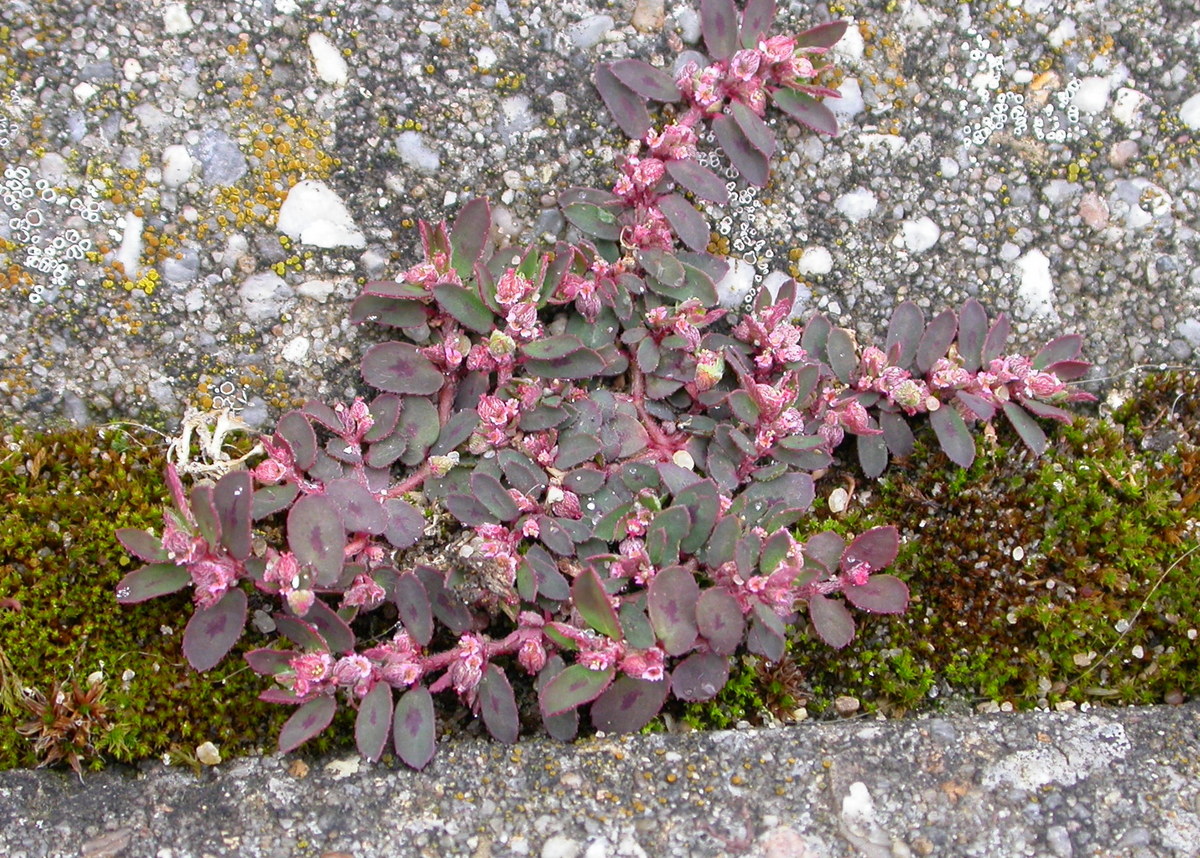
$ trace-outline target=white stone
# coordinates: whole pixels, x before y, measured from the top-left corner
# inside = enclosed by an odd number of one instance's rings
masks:
[[[489,47],[485,46],[480,48],[475,52],[476,64],[480,71],[488,71],[493,68],[498,60],[497,54]]]
[[[848,508],[850,497],[848,491],[844,488],[838,487],[831,492],[828,499],[828,504],[830,512],[835,514],[839,514],[843,512]]]
[[[945,157],[939,158],[939,171],[944,178],[951,179],[957,176],[960,171],[960,166],[953,158]]]
[[[125,214],[122,239],[115,256],[115,261],[122,265],[126,277],[130,280],[136,280],[138,276],[139,264],[143,247],[142,232],[144,223],[143,218],[136,216],[131,212]]]
[[[324,303],[333,292],[335,288],[335,284],[329,280],[315,279],[306,281],[298,286],[296,291],[302,297],[317,301],[319,303]]]
[[[754,282],[755,270],[754,266],[742,259],[732,257],[727,260],[730,265],[726,274],[716,285],[719,306],[726,308],[739,308],[746,297],[750,295],[754,288]]]
[[[901,226],[901,237],[903,246],[912,254],[920,254],[932,248],[940,238],[941,231],[939,226],[926,215],[915,219],[904,221]]]
[[[243,310],[248,320],[254,323],[274,322],[282,313],[285,302],[292,296],[292,290],[282,278],[273,272],[256,273],[247,278],[238,289],[238,294],[243,306]]]
[[[290,189],[279,211],[277,230],[302,243],[324,248],[344,246],[359,248],[365,247],[366,243],[364,235],[355,224],[345,205],[338,195],[323,182],[316,180],[302,180]]]
[[[864,111],[865,105],[860,84],[856,78],[846,78],[838,88],[841,98],[829,99],[823,103],[837,116],[842,117],[853,116]]]
[[[283,359],[293,363],[301,363],[307,354],[311,344],[308,338],[303,336],[297,336],[287,343],[281,351],[281,356]]]
[[[1076,35],[1077,29],[1075,22],[1069,18],[1064,18],[1048,36],[1048,41],[1051,46],[1057,48],[1061,48],[1066,42],[1074,39]]]
[[[541,858],[578,858],[582,850],[581,844],[577,841],[562,835],[554,835],[546,840],[541,851]]]
[[[1035,247],[1026,253],[1014,264],[1021,275],[1017,293],[1029,315],[1036,317],[1057,318],[1052,301],[1054,288],[1050,270],[1050,262],[1047,256]]]
[[[1191,96],[1180,105],[1179,112],[1179,117],[1183,124],[1193,130],[1200,130],[1200,92]]]
[[[1107,104],[1111,85],[1106,77],[1090,76],[1082,80],[1078,89],[1072,98],[1071,104],[1079,109],[1080,113],[1097,114],[1103,111]]]
[[[195,162],[185,146],[176,144],[165,147],[162,156],[162,181],[165,186],[171,188],[178,187],[190,179],[195,167]]]
[[[878,205],[877,196],[869,189],[860,187],[839,196],[833,203],[835,210],[851,221],[856,222],[863,220],[875,211]]]
[[[680,37],[686,44],[693,45],[699,41],[701,34],[701,26],[698,12],[693,8],[686,6],[680,6],[674,11],[673,16],[679,29]]]
[[[221,756],[216,746],[211,741],[207,741],[196,747],[195,753],[197,760],[204,765],[209,766],[213,766],[218,765],[221,761]]]
[[[89,82],[83,81],[74,87],[73,94],[77,102],[81,104],[85,103],[97,93],[97,88]]]
[[[349,76],[349,69],[344,57],[337,47],[323,33],[315,32],[309,35],[307,43],[313,58],[317,75],[323,82],[336,86],[343,86],[347,83]]]
[[[440,155],[432,149],[420,133],[413,131],[404,131],[397,137],[396,146],[398,155],[403,163],[420,173],[427,175],[432,175],[438,171],[440,164]]]
[[[1111,110],[1111,114],[1116,121],[1124,125],[1131,125],[1138,119],[1141,108],[1149,100],[1147,96],[1136,90],[1122,86],[1117,92]]]
[[[822,246],[812,246],[805,249],[797,263],[797,268],[800,273],[812,276],[818,276],[827,274],[833,269],[833,260],[830,251]]]
[[[187,33],[194,27],[185,3],[179,2],[170,2],[163,8],[163,19],[165,31],[170,35],[179,35]]]
[[[144,70],[141,64],[136,58],[127,58],[122,65],[122,74],[125,80],[132,82],[138,80]]]
[[[864,52],[864,41],[861,31],[854,20],[850,20],[848,28],[840,40],[833,46],[831,53],[838,59],[848,63],[854,64],[862,60]]]
[[[585,18],[567,27],[566,32],[567,37],[573,46],[579,50],[587,50],[599,43],[615,25],[615,21],[610,15],[597,14]]]

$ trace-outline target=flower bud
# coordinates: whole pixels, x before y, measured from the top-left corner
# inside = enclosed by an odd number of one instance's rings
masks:
[[[698,391],[703,392],[709,390],[718,383],[724,374],[725,362],[723,355],[708,349],[702,349],[696,355],[697,361],[695,385]]]

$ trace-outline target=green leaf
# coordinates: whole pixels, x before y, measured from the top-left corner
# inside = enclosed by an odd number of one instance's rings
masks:
[[[452,251],[451,264],[462,279],[467,279],[472,273],[475,265],[480,259],[491,228],[491,216],[489,203],[486,197],[477,197],[466,204],[460,212],[451,231],[450,240]]]
[[[433,292],[440,306],[449,314],[466,328],[482,334],[489,334],[496,326],[496,317],[477,295],[465,288],[451,283],[442,283],[434,286]]]
[[[187,568],[173,563],[158,563],[144,566],[125,575],[116,587],[116,602],[123,604],[135,604],[160,596],[176,592],[188,584],[191,579]]]
[[[588,565],[576,576],[571,588],[572,600],[586,623],[593,629],[611,639],[618,641],[622,640],[622,628],[605,590],[594,568]]]
[[[540,707],[544,717],[552,717],[575,709],[597,698],[611,683],[615,674],[615,668],[598,671],[590,669],[580,664],[575,664],[562,670],[542,688],[539,697]]]
[[[838,125],[836,117],[829,108],[812,96],[794,89],[777,89],[771,95],[773,103],[790,116],[813,131],[833,136],[838,133]]]
[[[608,208],[585,202],[574,202],[563,207],[563,213],[569,222],[586,234],[602,239],[613,241],[619,240],[622,230],[616,215]]]

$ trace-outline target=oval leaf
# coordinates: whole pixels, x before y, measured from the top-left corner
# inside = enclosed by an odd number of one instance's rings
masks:
[[[742,641],[745,634],[745,620],[739,604],[732,594],[720,587],[712,587],[704,591],[699,597],[696,610],[698,630],[715,653],[726,656],[732,655]]]
[[[419,578],[410,571],[397,576],[393,598],[399,617],[406,631],[419,646],[427,646],[433,634],[433,621],[431,604],[427,591]]]
[[[513,499],[497,478],[485,473],[476,472],[471,474],[470,485],[475,498],[479,500],[495,518],[502,522],[512,522],[519,517],[520,511]]]
[[[725,656],[710,652],[706,653],[694,653],[684,660],[673,670],[671,678],[672,691],[676,697],[691,702],[696,702],[711,699],[716,696],[728,681],[729,671],[729,659]]]
[[[915,357],[918,345],[925,328],[924,314],[916,304],[906,300],[897,306],[890,320],[886,341],[885,351],[894,365],[907,369]]]
[[[978,300],[972,298],[963,303],[959,313],[958,351],[965,369],[970,372],[977,371],[981,364],[983,345],[988,329],[988,318],[986,310]]]
[[[617,124],[628,137],[641,140],[652,126],[652,122],[642,97],[620,81],[610,68],[604,65],[596,65],[594,76],[594,83],[602,98]]]
[[[775,0],[747,0],[742,13],[740,32],[740,42],[743,48],[753,48],[757,46],[758,41],[766,35],[775,19],[776,7]]]
[[[144,530],[136,528],[119,528],[115,534],[122,545],[140,559],[150,564],[163,563],[169,559],[167,552],[163,549],[160,538]]]
[[[838,132],[838,123],[836,117],[828,107],[812,96],[806,93],[791,89],[777,89],[771,95],[773,103],[791,117],[814,132],[835,136]]]
[[[652,579],[648,588],[647,606],[651,623],[665,651],[670,655],[680,655],[691,649],[697,637],[696,607],[700,594],[699,587],[690,571],[680,566],[673,566],[662,570]]]
[[[572,600],[586,623],[593,629],[611,639],[619,642],[622,638],[622,629],[615,611],[594,568],[588,565],[576,577],[571,588]]]
[[[842,570],[847,570],[860,563],[865,563],[873,571],[886,567],[894,561],[898,553],[899,545],[899,532],[895,526],[875,527],[858,536],[845,548],[840,561]]]
[[[846,588],[844,592],[847,600],[857,608],[873,613],[892,614],[902,613],[908,608],[909,592],[907,585],[897,577],[889,574],[872,575],[865,584]]]
[[[809,598],[808,611],[810,619],[818,636],[827,644],[837,649],[845,648],[852,640],[855,632],[855,624],[849,612],[840,601],[817,594]]]
[[[826,345],[829,363],[838,379],[845,384],[849,383],[858,365],[853,339],[848,331],[842,328],[836,327],[829,332]]]
[[[584,233],[604,240],[615,241],[619,240],[622,228],[615,214],[608,208],[585,202],[574,202],[563,206],[563,213],[567,220]]]
[[[312,467],[317,458],[317,442],[315,433],[310,423],[301,412],[295,410],[283,415],[276,427],[276,438],[284,440],[290,449],[296,465],[301,471]]]
[[[116,600],[122,604],[134,604],[156,597],[176,592],[188,584],[191,579],[187,568],[171,563],[159,563],[144,566],[125,575],[116,587]]]
[[[622,675],[590,707],[590,717],[596,729],[611,733],[630,733],[638,731],[656,716],[665,702],[669,691],[669,684],[666,680],[650,681]]]
[[[539,695],[539,704],[544,717],[553,717],[575,709],[597,698],[611,684],[615,671],[614,667],[599,671],[590,669],[580,664],[575,664],[561,671],[543,687]]]
[[[916,369],[923,374],[929,372],[936,361],[946,355],[957,331],[958,322],[957,317],[952,310],[945,310],[932,320],[922,336],[916,353]]]
[[[698,197],[723,206],[728,203],[729,197],[726,183],[715,173],[694,161],[690,160],[670,160],[666,165],[667,172],[674,181]]]
[[[737,10],[732,0],[702,0],[700,8],[701,28],[705,44],[709,53],[714,59],[721,60],[728,59],[738,47]]]
[[[945,404],[930,413],[929,418],[942,449],[952,462],[964,468],[970,467],[975,458],[975,446],[974,441],[960,414],[950,404]]]
[[[491,220],[490,205],[486,197],[476,197],[465,205],[456,219],[450,234],[450,241],[452,253],[452,266],[464,278],[470,274],[481,257],[491,228]]]
[[[291,752],[326,729],[332,720],[337,708],[336,700],[331,696],[321,696],[302,705],[285,723],[279,735],[279,750],[284,753]]]
[[[690,248],[697,251],[704,250],[708,245],[710,234],[708,223],[700,212],[682,197],[677,194],[669,194],[660,198],[656,203],[681,241]],[[642,343],[654,341],[648,338]]]
[[[1079,355],[1082,342],[1082,336],[1075,334],[1059,337],[1046,344],[1035,356],[1032,361],[1033,368],[1037,370],[1043,370],[1052,364],[1064,361],[1072,361]]]
[[[317,583],[328,586],[337,580],[343,567],[346,542],[346,534],[335,502],[326,495],[307,495],[296,501],[289,513],[287,521],[287,530],[289,546],[299,562],[314,567],[317,573]]]
[[[336,505],[345,529],[350,532],[362,532],[376,535],[384,532],[388,525],[388,515],[373,493],[354,479],[343,479],[329,482],[326,486],[326,495]]]
[[[739,126],[730,116],[720,115],[713,118],[711,126],[718,142],[729,158],[732,164],[749,183],[761,187],[766,186],[769,176],[769,159],[753,145]]]
[[[393,697],[391,687],[383,682],[378,682],[361,701],[356,719],[355,728],[356,747],[361,755],[368,760],[377,761],[381,757],[392,727],[393,709]]]
[[[762,119],[743,103],[738,100],[730,104],[730,113],[750,145],[768,159],[772,157],[776,148],[775,135]]]
[[[435,717],[432,696],[425,686],[417,686],[402,694],[394,707],[392,732],[395,751],[402,761],[413,769],[422,770],[435,754]]]
[[[493,664],[489,664],[478,686],[480,712],[485,725],[492,736],[503,743],[512,744],[516,742],[519,734],[519,715],[512,688],[504,672]]]
[[[619,81],[639,95],[656,101],[667,102],[677,101],[681,95],[671,75],[642,61],[634,59],[626,59],[610,63],[608,68]]]
[[[848,27],[849,21],[843,19],[819,25],[796,35],[796,48],[817,47],[829,48],[842,38]]]
[[[1045,450],[1048,444],[1047,437],[1042,429],[1023,407],[1013,402],[1006,402],[1003,407],[1005,415],[1025,444],[1034,454],[1040,456]]]
[[[496,326],[496,319],[492,312],[477,295],[465,288],[451,283],[442,283],[434,286],[433,292],[440,306],[451,316],[468,329],[484,334],[489,334]]]
[[[437,392],[443,386],[444,378],[441,372],[424,356],[420,354],[416,346],[397,342],[385,342],[370,347],[364,355],[361,368],[363,378],[371,386],[387,392],[401,394],[426,395]]]
[[[241,636],[246,622],[248,600],[246,595],[241,589],[233,589],[226,592],[218,602],[207,608],[198,608],[189,621],[185,629],[182,644],[183,652],[192,668],[200,672],[205,672],[221,661]]]

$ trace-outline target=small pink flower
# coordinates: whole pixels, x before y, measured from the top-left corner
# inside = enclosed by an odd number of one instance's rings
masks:
[[[366,574],[356,576],[351,586],[346,592],[342,601],[342,606],[360,606],[367,610],[371,610],[381,604],[386,597],[386,591],[376,581]]]
[[[762,58],[759,52],[753,49],[744,49],[736,52],[730,61],[729,70],[732,77],[741,81],[749,81],[756,75]]]
[[[523,275],[519,273],[514,269],[508,268],[496,284],[497,302],[507,307],[524,300],[532,294],[534,290],[533,284]]]
[[[929,394],[928,389],[923,382],[919,382],[910,378],[900,382],[888,392],[891,399],[911,415],[922,409],[925,401]]]
[[[767,62],[773,64],[790,60],[795,50],[795,38],[786,35],[772,36],[765,40],[760,40],[758,48]]]
[[[535,637],[525,638],[519,649],[517,658],[520,665],[530,674],[538,674],[544,667],[547,660],[547,653],[540,639]]]
[[[862,586],[867,583],[871,573],[871,567],[865,562],[859,562],[848,569],[843,573],[844,580],[848,585],[855,586]]]
[[[698,391],[703,392],[709,390],[719,382],[723,376],[725,368],[725,362],[722,354],[705,349],[701,349],[696,356],[697,363],[695,383]]]
[[[335,664],[332,671],[333,679],[337,685],[344,687],[352,687],[355,695],[361,697],[366,695],[373,683],[374,667],[369,659],[358,653],[341,657]]]
[[[280,481],[287,474],[289,469],[279,462],[273,459],[266,459],[258,464],[253,470],[253,477],[260,483],[268,485],[274,484]]]
[[[633,650],[626,652],[619,665],[622,672],[634,678],[650,681],[660,681],[664,675],[664,652],[656,646],[645,650]]]
[[[298,617],[305,617],[315,601],[315,593],[309,589],[285,590],[285,598],[291,611]]]
[[[210,555],[188,566],[194,586],[193,600],[201,608],[207,608],[216,604],[220,599],[235,583],[239,576],[238,564],[232,559],[226,556]]]
[[[177,527],[172,516],[167,515],[165,519],[165,525],[161,543],[169,558],[179,565],[188,565],[199,559],[203,554],[207,547],[205,540]]]
[[[326,652],[300,654],[289,661],[289,668],[293,675],[291,679],[291,690],[297,697],[304,697],[316,690],[332,676],[334,661],[332,655]]]
[[[1049,398],[1061,392],[1067,388],[1053,373],[1039,372],[1033,372],[1025,380],[1024,389],[1027,396],[1039,398]]]

